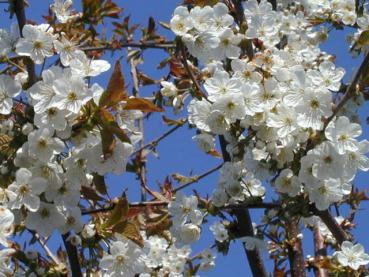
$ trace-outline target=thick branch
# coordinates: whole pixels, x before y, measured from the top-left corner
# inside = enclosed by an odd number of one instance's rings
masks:
[[[305,267],[305,263],[304,259],[302,246],[301,241],[298,237],[299,231],[299,225],[298,218],[294,217],[288,223],[286,227],[286,231],[288,243],[288,257],[289,257],[291,277],[302,277],[306,276]]]
[[[26,23],[26,18],[24,6],[24,1],[22,0],[14,0],[13,5],[14,3],[14,11],[16,15],[20,31],[22,36],[22,32],[23,28]],[[34,84],[37,80],[34,63],[33,62],[30,58],[25,58],[25,62],[27,69],[29,81],[30,86]]]
[[[332,216],[329,212],[328,210],[322,211],[315,209],[315,214],[318,215],[328,228],[338,243],[340,244],[344,241],[350,240],[349,236],[342,228]]]
[[[327,249],[324,240],[324,238],[321,233],[320,229],[319,224],[315,224],[313,228],[314,242],[315,262],[318,262],[323,259],[323,257],[327,256]],[[328,273],[326,269],[320,267],[316,267],[318,268],[315,268],[315,276],[318,277],[328,277]]]
[[[236,217],[238,222],[238,226],[241,237],[248,236],[254,236],[254,231],[253,229],[251,217],[248,209],[233,209],[233,213]],[[243,246],[248,259],[251,270],[254,277],[267,277],[267,275],[262,259],[258,250],[248,250],[243,242]],[[223,159],[226,162],[231,160],[230,156],[226,149],[227,143],[223,136],[219,136],[219,139],[222,151]]]
[[[72,273],[72,277],[81,277],[83,276],[81,270],[80,264],[79,261],[77,248],[68,241],[67,240],[70,234],[69,233],[65,233],[67,234],[62,235],[62,237],[68,256],[70,267]]]

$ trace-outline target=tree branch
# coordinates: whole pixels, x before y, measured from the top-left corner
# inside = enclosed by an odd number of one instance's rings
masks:
[[[324,223],[328,228],[338,243],[340,244],[344,241],[350,240],[349,236],[342,228],[332,216],[329,212],[328,210],[323,211],[319,211],[319,210],[315,208],[314,210],[315,214],[319,216]]]
[[[131,42],[128,42],[124,43],[120,43],[118,47],[114,47],[110,44],[109,44],[102,46],[81,47],[80,50],[88,52],[89,51],[95,51],[112,50],[116,50],[120,48],[126,48],[130,47],[134,48],[147,49],[151,48],[152,49],[168,49],[175,48],[175,44],[173,42],[155,43],[151,43]]]
[[[69,238],[70,233],[69,232],[67,233],[62,235],[62,237],[66,250],[67,253],[71,271],[72,273],[72,277],[80,277],[84,276],[82,274],[80,265],[79,260],[77,248],[68,241],[67,240],[68,236]]]
[[[138,178],[140,181],[141,197],[141,201],[146,201],[147,199],[146,191],[149,190],[147,186],[146,169],[146,161],[147,161],[144,155],[142,150],[137,153],[136,161],[138,162],[137,174],[136,172]],[[139,83],[137,75],[137,65],[138,63],[136,59],[132,58],[130,61],[131,73],[133,81],[133,94],[135,97],[139,97]],[[144,140],[145,134],[143,117],[140,117],[140,118],[136,120],[139,130],[140,131],[142,136],[140,141],[140,145],[142,149],[144,146]],[[128,54],[131,49],[132,48],[128,48]]]
[[[325,130],[325,129],[329,123],[338,113],[343,107],[355,94],[357,90],[357,86],[358,86],[364,72],[367,71],[369,64],[369,52],[365,57],[356,74],[352,82],[351,83],[348,87],[344,95],[339,103],[334,110],[333,114],[326,120],[323,130]]]
[[[195,94],[195,96],[200,100],[203,98],[205,98],[208,102],[206,94],[203,91],[200,85],[192,71],[188,63],[187,58],[186,45],[181,41],[178,42],[180,48],[183,60],[183,64],[186,71],[196,89]]]
[[[26,18],[24,6],[24,1],[22,0],[13,0],[14,9],[17,19],[21,36],[23,36],[22,33],[23,28],[26,23]],[[34,84],[37,80],[37,78],[35,70],[35,66],[33,62],[30,58],[26,57],[25,62],[28,74],[29,82],[30,86]]]
[[[324,238],[321,233],[320,228],[318,224],[315,224],[313,228],[314,242],[315,262],[320,262],[323,258],[323,257],[327,256],[327,251],[326,246],[324,242]],[[328,273],[326,269],[318,267],[317,267],[313,270],[315,270],[315,276],[318,277],[328,277]]]
[[[276,208],[280,205],[277,203],[267,203],[261,202],[263,203],[254,203],[244,204],[246,203],[238,204],[227,205],[225,206],[220,208],[220,209],[227,210],[236,210],[248,208],[253,209],[265,209]],[[146,201],[144,202],[135,202],[129,203],[129,207],[133,207],[140,208],[138,207],[159,206],[166,206],[170,203],[167,201]],[[88,215],[92,214],[108,212],[114,209],[115,205],[116,204],[112,204],[110,205],[96,209],[89,209],[82,211],[82,215]]]
[[[164,139],[178,129],[184,125],[187,121],[187,119],[186,119],[182,121],[183,123],[184,124],[179,124],[170,129],[157,138],[153,140],[147,144],[143,146],[142,146],[134,152],[133,152],[131,156],[137,155],[138,153],[147,148],[154,147],[162,140]]]
[[[206,177],[214,172],[215,172],[220,169],[223,165],[223,163],[213,168],[198,176],[193,176],[191,181],[185,183],[174,189],[173,190],[174,193],[191,185],[198,182],[200,180]]]
[[[254,231],[250,214],[248,209],[235,209],[231,212],[236,216],[238,224],[239,231],[241,237],[248,236],[254,236]],[[248,250],[243,242],[243,247],[248,259],[251,270],[254,277],[267,277],[267,275],[262,259],[258,250]],[[226,149],[227,143],[223,136],[219,136],[219,139],[223,157],[224,162],[231,161],[230,156]]]
[[[287,224],[286,229],[285,227],[286,233],[286,237],[288,245],[287,247],[290,266],[291,277],[305,277],[306,275],[305,268],[305,264],[301,242],[301,241],[298,237],[299,231],[300,233],[299,226],[299,221],[297,217],[293,217]]]

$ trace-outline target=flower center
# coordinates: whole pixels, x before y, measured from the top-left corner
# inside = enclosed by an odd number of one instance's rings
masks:
[[[46,208],[42,208],[44,209],[41,209],[39,213],[42,218],[46,218],[50,216],[50,213],[48,209]]]
[[[41,148],[46,148],[48,143],[47,139],[43,138],[40,138],[38,141],[38,146]]]
[[[319,108],[320,104],[318,100],[315,99],[310,102],[310,107],[314,109],[315,109]]]
[[[69,216],[66,221],[66,224],[69,225],[74,225],[76,222],[75,218],[71,216]]]
[[[29,185],[22,185],[21,187],[20,185],[19,192],[21,195],[25,195],[29,193],[30,191],[29,187],[27,186]]]
[[[76,101],[77,99],[77,94],[73,91],[69,92],[69,93],[67,97],[68,100],[71,101]]]
[[[57,109],[55,108],[49,108],[47,111],[47,115],[50,117],[52,117],[56,115],[57,113]]]
[[[324,163],[329,164],[331,164],[333,160],[331,156],[326,156],[324,159]]]
[[[117,255],[116,258],[117,263],[122,264],[124,263],[125,259],[126,258],[122,255]]]
[[[38,50],[43,48],[43,42],[41,41],[35,41],[33,45],[34,49]]]

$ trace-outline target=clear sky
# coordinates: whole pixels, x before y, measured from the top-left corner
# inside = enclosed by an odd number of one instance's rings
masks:
[[[158,146],[159,157],[150,156],[147,167],[149,184],[153,189],[157,188],[156,182],[162,182],[168,174],[179,173],[187,176],[191,174],[200,174],[217,165],[222,161],[206,155],[199,150],[191,138],[195,133],[195,129],[188,129],[186,125],[177,131]],[[146,26],[149,16],[153,16],[158,21],[168,22],[174,9],[181,1],[175,0],[128,0],[124,1],[114,1],[123,7],[123,16],[131,15],[131,22]],[[231,247],[228,257],[223,257],[219,253],[216,262],[216,268],[209,272],[201,273],[201,276],[216,277],[225,276],[251,276],[240,242],[231,243]],[[329,53],[337,54],[337,64],[345,68],[347,72],[345,80],[349,80],[354,70],[360,62],[360,58],[353,60],[348,52],[348,45],[345,41],[345,36],[353,30],[333,31],[328,42],[323,45],[323,49]],[[114,195],[128,188],[129,201],[139,201],[139,184],[134,175],[129,173],[124,176],[108,176],[107,181],[111,187],[110,192]],[[167,74],[167,69],[161,70],[156,69],[157,64],[167,56],[160,50],[147,50],[144,55],[144,64],[138,67],[148,75],[155,78],[159,78]],[[145,122],[145,137],[146,143],[157,137],[169,128],[161,122],[161,115],[154,115],[149,121]],[[30,8],[27,9],[27,18],[42,24],[42,14],[47,14],[48,5],[53,1],[47,0],[29,0]],[[366,231],[369,226],[366,213],[369,205],[361,206],[367,209],[357,213],[356,222],[360,222],[358,229],[354,231],[358,239],[369,252],[369,241]],[[193,188],[204,194],[209,193],[216,187],[218,175],[216,173],[185,190],[190,193]],[[205,224],[203,234],[199,243],[194,246],[194,254],[206,247],[213,245],[213,237]],[[3,9],[7,6],[0,3],[0,13],[1,19],[0,28],[8,29],[12,20],[8,19],[8,15]],[[368,109],[367,104],[361,111],[360,115],[362,119],[364,131],[363,137],[369,138],[369,129],[365,123]],[[367,187],[365,174],[359,174],[355,184],[362,188]],[[146,97],[159,89],[156,85],[143,89],[140,93]],[[107,83],[110,73],[105,73],[96,79],[102,86]],[[129,65],[123,63],[123,69],[126,73],[128,86],[132,84],[129,75]],[[261,211],[252,211],[253,221],[260,222]],[[312,243],[306,241],[305,254],[313,254]],[[104,57],[113,63],[115,59],[122,54],[118,53],[114,57],[108,54]],[[173,39],[171,32],[160,29],[159,33],[162,33]],[[79,0],[74,0],[76,10],[81,11]],[[53,248],[57,248],[61,241],[53,240]],[[167,116],[173,118],[175,117],[168,109]],[[305,237],[311,238],[310,233],[306,232]],[[185,114],[175,116],[179,118]],[[268,255],[264,254],[266,260]]]

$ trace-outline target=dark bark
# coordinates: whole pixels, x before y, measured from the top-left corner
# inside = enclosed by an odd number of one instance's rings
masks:
[[[69,233],[66,234],[62,235],[62,238],[68,255],[69,265],[70,263],[70,268],[72,275],[72,277],[83,277],[79,261],[77,248],[68,241],[67,240]]]
[[[254,231],[253,229],[251,217],[248,209],[233,209],[232,212],[235,216],[237,218],[239,235],[240,237],[249,236],[254,236]],[[262,259],[258,250],[247,250],[243,242],[243,247],[248,259],[249,264],[254,277],[266,277],[268,276],[265,269]],[[231,158],[229,154],[226,150],[227,143],[223,136],[219,136],[219,139],[221,147],[224,162],[231,161]]]
[[[288,255],[290,266],[291,277],[306,277],[305,264],[301,240],[297,237],[300,232],[299,227],[299,222],[298,218],[294,217],[289,222],[286,227],[286,234],[288,242]]]
[[[23,28],[26,23],[26,18],[24,6],[24,1],[22,0],[14,0],[13,4],[14,12],[16,15],[18,23],[21,36],[23,36],[22,33]],[[29,82],[29,86],[33,85],[37,80],[37,78],[35,70],[35,66],[33,62],[29,57],[25,58],[25,63],[28,74]]]

